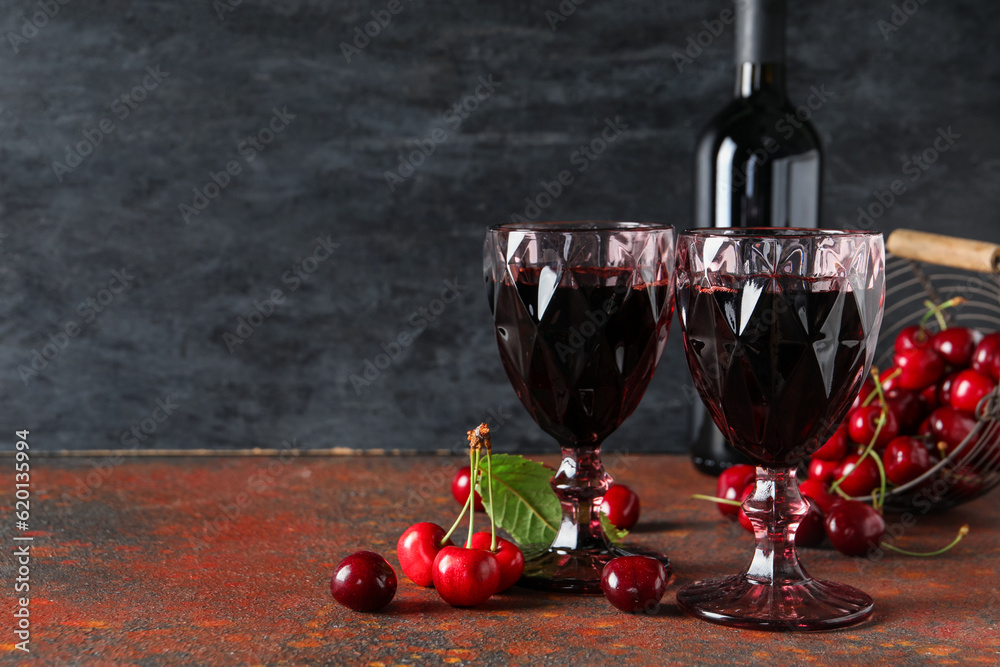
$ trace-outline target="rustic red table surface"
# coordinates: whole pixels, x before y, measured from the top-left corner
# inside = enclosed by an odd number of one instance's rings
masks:
[[[515,589],[475,609],[455,609],[402,577],[395,600],[381,614],[356,614],[331,601],[328,584],[335,563],[357,549],[377,550],[396,566],[395,541],[406,526],[421,519],[445,523],[458,510],[448,490],[458,459],[429,457],[245,458],[203,457],[117,461],[54,459],[33,462],[31,520],[30,659],[49,664],[538,664],[592,664],[655,663],[739,664],[996,663],[1000,660],[1000,491],[945,514],[920,516],[898,543],[915,549],[944,545],[965,522],[972,532],[952,553],[924,560],[889,554],[877,562],[848,558],[826,550],[802,550],[811,573],[861,587],[877,600],[875,619],[849,630],[819,634],[781,634],[727,629],[682,616],[672,601],[678,586],[695,579],[738,572],[750,555],[751,537],[723,522],[712,505],[688,499],[692,493],[713,491],[714,481],[695,472],[684,457],[632,456],[618,459],[615,473],[640,493],[644,511],[632,541],[669,552],[677,574],[658,615],[632,616],[616,611],[601,597],[574,597]],[[30,657],[14,647],[13,618],[5,620],[4,658],[11,661]],[[3,523],[3,539],[14,550],[14,518]],[[16,564],[5,558],[4,577],[12,591]],[[4,488],[2,506],[12,518],[14,494]]]

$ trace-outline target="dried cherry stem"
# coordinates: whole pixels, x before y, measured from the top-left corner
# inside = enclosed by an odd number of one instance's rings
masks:
[[[693,499],[710,501],[718,503],[735,506],[742,506],[742,501],[720,498],[702,494],[694,494],[690,497]]]
[[[896,552],[906,555],[916,557],[933,557],[945,553],[957,545],[969,532],[969,526],[966,524],[961,527],[956,537],[947,545],[937,550],[929,552],[914,552],[900,548],[888,543],[882,543],[881,546]]]
[[[494,510],[492,485],[492,463],[491,459],[492,445],[489,425],[483,422],[475,429],[467,432],[470,448],[476,452],[478,462],[481,450],[485,449],[486,467],[483,477],[487,486],[487,492],[489,507],[488,515],[490,519],[491,544],[490,551],[495,553],[497,549],[496,523],[493,514]],[[483,481],[478,479],[478,474],[473,474],[470,478],[471,492],[474,494],[477,481],[481,489]],[[472,529],[470,521],[470,529],[469,544],[471,544]]]
[[[467,504],[473,504],[475,496],[475,481],[478,477],[480,458],[480,452],[478,448],[474,448],[472,456],[475,460],[471,468],[470,476],[469,499],[472,501]],[[474,509],[469,511],[469,528],[465,548],[471,548],[471,542],[474,531]]]
[[[920,328],[924,329],[927,321],[932,317],[936,319],[939,326],[940,330],[945,330],[948,328],[947,323],[942,313],[943,309],[960,306],[968,301],[963,297],[959,296],[948,300],[938,305],[929,300],[924,301],[924,305],[928,308],[928,312],[924,315],[920,322]]]
[[[475,511],[472,510],[475,496],[474,485],[475,476],[477,473],[478,463],[475,449],[470,446],[470,492],[465,504],[456,520],[446,533],[440,542],[442,546],[450,539],[464,518],[467,511],[470,511],[470,520]]]
[[[880,475],[880,488],[878,492],[872,494],[872,505],[876,510],[880,510],[886,494],[886,477],[884,467],[879,457],[874,451],[874,447],[883,428],[887,421],[887,403],[881,385],[878,369],[872,368],[871,372],[875,385],[875,391],[881,403],[881,409],[875,431],[870,441],[855,463],[855,467],[868,456],[872,457],[878,467]],[[848,494],[840,489],[840,484],[852,473],[853,469],[831,484],[830,490],[845,498],[851,498]]]
[[[491,456],[492,452],[492,445],[490,432],[488,424],[484,422],[476,429],[475,434],[481,441],[482,445],[486,451],[486,472],[485,477],[487,484],[487,493],[490,510],[489,514],[491,534],[491,545],[490,550],[495,552],[497,549],[496,523],[494,517],[494,511]]]

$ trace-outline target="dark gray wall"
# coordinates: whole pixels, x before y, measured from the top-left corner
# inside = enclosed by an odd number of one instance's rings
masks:
[[[448,448],[492,409],[508,416],[497,444],[506,449],[552,449],[523,412],[500,367],[480,280],[483,227],[521,212],[561,170],[571,169],[575,180],[540,214],[545,218],[665,219],[683,228],[689,222],[692,148],[698,128],[730,95],[732,28],[699,37],[707,46],[679,71],[676,58],[730,5],[725,0],[674,2],[588,0],[552,29],[546,12],[559,12],[559,2],[401,0],[389,24],[348,62],[342,48],[389,0],[324,2],[319,0],[216,2],[49,0],[50,19],[37,1],[4,2],[0,13],[0,211],[1,447],[10,448],[13,429],[31,428],[36,449],[119,447],[130,427],[156,431],[141,443],[126,436],[123,444],[162,448],[278,446],[286,440],[305,446]],[[890,1],[790,2],[790,92],[794,101],[806,104],[814,87],[830,93],[813,115],[826,146],[825,224],[855,227],[859,209],[900,178],[908,189],[874,224],[884,232],[899,225],[996,240],[1000,197],[1000,56],[997,45],[1000,6],[991,0],[907,1],[894,18]],[[609,444],[634,449],[680,449],[690,425],[686,372],[675,336],[643,404]],[[458,294],[368,386],[351,386],[383,344],[420,329],[420,308],[434,308],[449,280],[459,283]],[[283,291],[270,316],[230,353],[226,336],[275,290]],[[914,180],[903,164],[949,127],[960,137]],[[389,190],[385,174],[426,140],[440,140],[421,166]],[[611,120],[626,127],[595,161],[572,157]],[[476,92],[481,77],[500,83],[465,119],[447,112]],[[251,162],[244,140],[269,126],[276,110],[289,115]],[[203,202],[193,195],[228,165],[239,172]],[[327,257],[317,238],[336,245],[326,261],[307,260],[305,279],[289,274],[308,256]],[[66,148],[88,150],[84,132],[101,141],[78,164]],[[208,205],[185,221],[181,205]],[[156,406],[170,396],[170,415]]]

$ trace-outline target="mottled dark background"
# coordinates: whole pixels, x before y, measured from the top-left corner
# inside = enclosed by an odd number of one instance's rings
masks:
[[[0,285],[2,448],[10,449],[14,429],[31,429],[33,448],[282,446],[448,448],[491,410],[504,416],[500,447],[549,450],[553,447],[523,412],[500,367],[480,278],[483,227],[521,212],[561,170],[571,169],[575,180],[540,213],[543,218],[655,219],[685,227],[690,219],[691,157],[696,131],[732,92],[732,26],[716,37],[705,30],[731,4],[725,0],[674,2],[588,0],[564,17],[557,1],[401,0],[389,24],[348,60],[343,48],[389,1],[26,1],[0,4]],[[858,225],[858,211],[899,178],[908,188],[873,224],[885,232],[900,225],[999,241],[1000,107],[999,5],[991,0],[914,1],[889,1],[790,2],[790,95],[805,104],[814,88],[829,93],[812,113],[826,149],[824,223],[837,228]],[[611,448],[683,449],[692,422],[686,371],[676,335],[642,406],[610,442]],[[608,119],[627,127],[582,174],[573,152],[598,136]],[[350,382],[401,333],[416,336],[368,386]],[[906,170],[906,160],[927,150],[947,127],[959,138],[915,179]],[[385,174],[422,142],[436,140],[434,152],[390,189]],[[278,289],[283,297],[247,339],[239,338],[238,323]],[[287,117],[251,162],[244,139],[268,127],[276,110]],[[476,92],[481,77],[499,83],[464,119],[447,112]],[[678,68],[678,58],[701,34],[702,48]],[[456,300],[436,304],[448,281],[458,284]],[[198,200],[213,172],[226,186]],[[418,312],[440,309],[432,321]]]

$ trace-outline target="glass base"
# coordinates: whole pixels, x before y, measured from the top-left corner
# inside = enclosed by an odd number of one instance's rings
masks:
[[[689,614],[707,621],[728,626],[751,629],[781,631],[820,631],[844,627],[860,623],[871,616],[874,604],[872,598],[863,592],[847,585],[813,579],[777,586],[756,583],[741,575],[721,579],[698,581],[683,587],[677,594],[677,601],[681,609]]]
[[[662,554],[628,544],[625,548],[613,546],[597,549],[582,549],[570,550],[562,548],[551,547],[534,554],[525,554],[526,559],[524,571],[518,585],[526,588],[574,594],[602,594],[601,579],[604,566],[612,559],[620,556],[641,555],[656,558],[664,565],[669,580],[672,570],[669,558]]]

